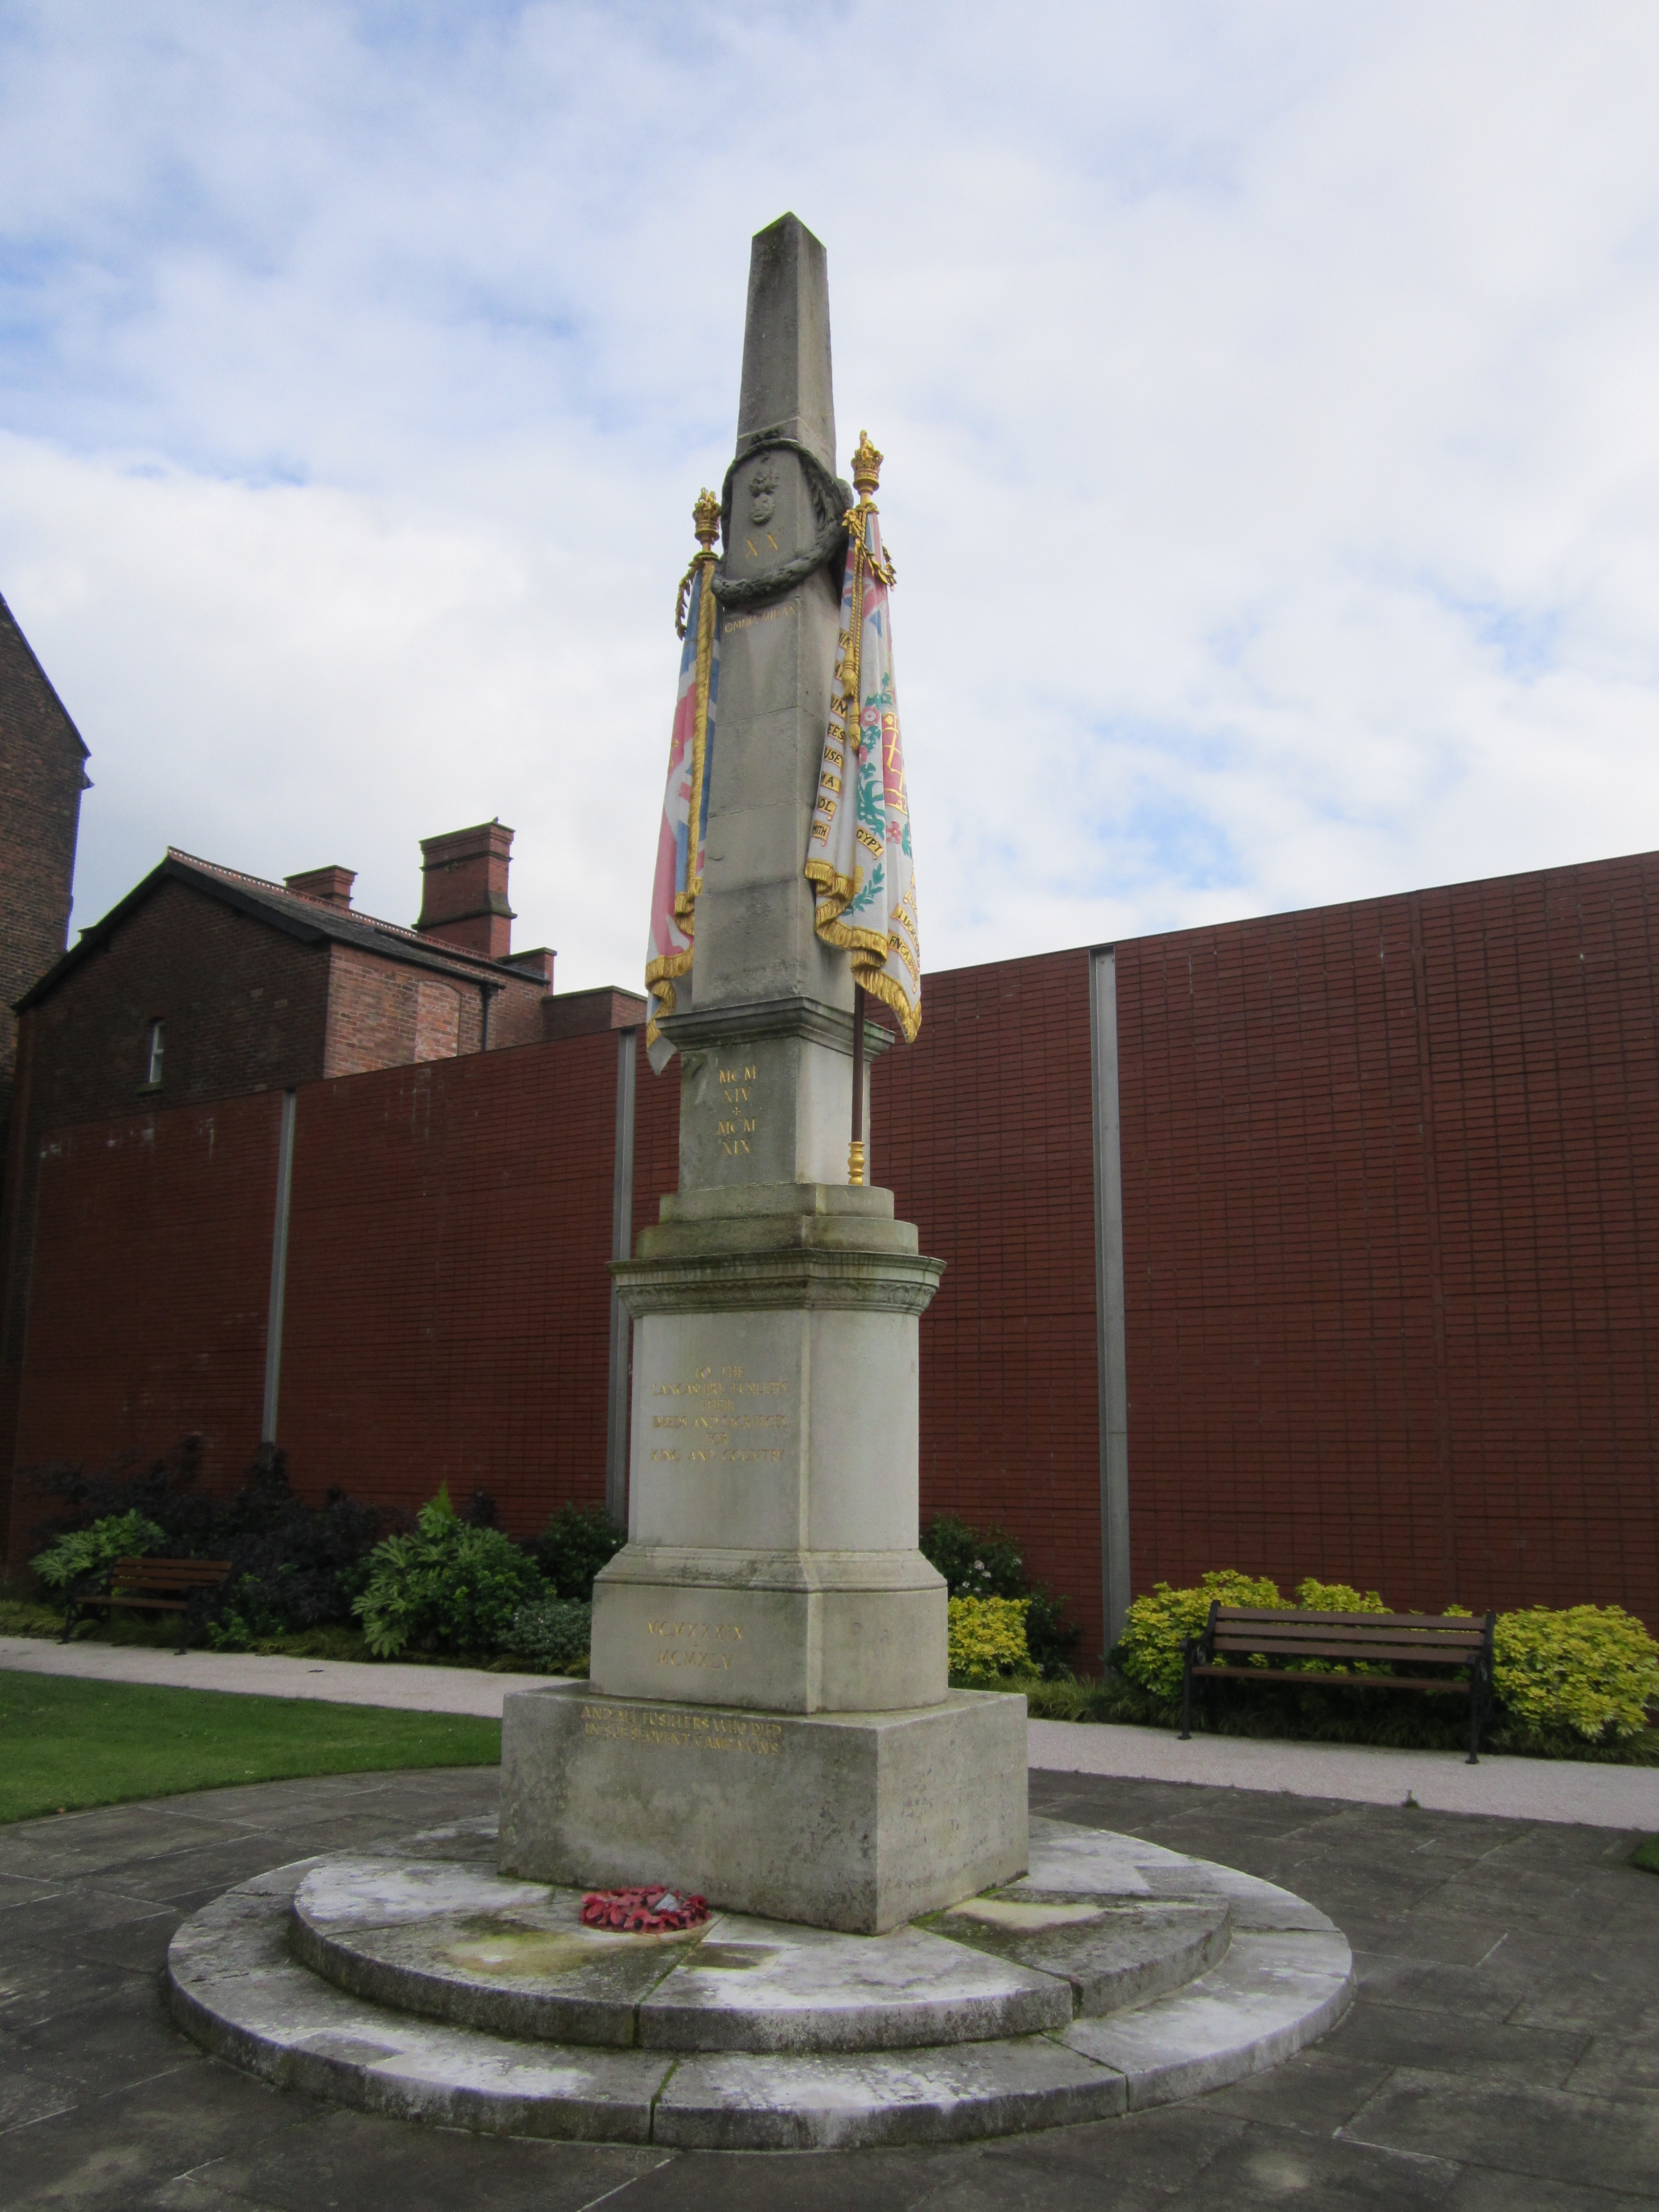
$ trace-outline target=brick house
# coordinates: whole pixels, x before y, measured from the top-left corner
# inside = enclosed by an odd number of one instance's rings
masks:
[[[540,1036],[555,957],[546,948],[512,955],[506,888],[513,832],[496,822],[422,842],[425,896],[412,930],[357,911],[350,902],[354,873],[337,865],[292,875],[279,884],[174,850],[20,997],[31,1126],[41,1129],[101,1119],[142,1101],[159,1107],[192,1103],[532,1041]]]

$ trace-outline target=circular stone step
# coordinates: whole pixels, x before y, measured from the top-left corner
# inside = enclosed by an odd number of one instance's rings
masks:
[[[1127,1838],[1033,1820],[1030,1875],[1000,1895],[1036,1905],[1049,1925],[1021,1931],[1034,1938],[1084,1926],[1114,1907],[1226,1904],[1234,1936],[1222,1962],[1172,1991],[1047,2033],[878,2051],[641,2047],[525,2040],[416,2015],[351,1993],[298,1963],[289,1948],[294,1898],[319,1863],[279,1869],[228,1892],[181,1925],[168,1953],[169,2000],[176,2021],[213,2052],[270,2081],[387,2115],[488,2132],[757,2151],[949,2142],[1105,2118],[1217,2087],[1281,2061],[1334,2026],[1352,1996],[1352,1964],[1346,1940],[1313,1906],[1269,1883]],[[404,1856],[368,1863],[416,1876],[398,1894],[411,1908],[417,1888],[447,1911],[466,1895],[441,1884],[469,1869],[489,1881],[483,1834],[414,1838]],[[729,1988],[753,1983],[763,1966],[707,1965],[703,1978]],[[943,1949],[985,1967],[1021,1964],[936,1936]],[[1063,1995],[1070,2015],[1071,1978],[1027,1968]],[[1057,1903],[1087,1907],[1087,1916],[1055,1920]],[[798,1941],[805,1931],[750,1923]],[[665,1980],[690,1961],[684,1946]]]
[[[495,2034],[576,2044],[677,2051],[849,2051],[998,2039],[1069,2027],[1075,2010],[1067,1980],[989,1942],[977,1948],[915,1927],[866,1937],[717,1912],[698,1930],[641,1937],[581,1926],[582,1892],[505,1879],[471,1868],[403,1859],[339,1858],[313,1869],[301,1883],[293,1900],[289,1944],[294,1957],[342,1990],[375,2003]]]
[[[1173,1990],[1218,1966],[1229,1950],[1232,1917],[1224,1899],[1154,1901],[1042,1890],[1026,1881],[1012,1889],[967,1900],[922,1923],[944,1936],[1062,1979],[1068,1984],[1078,2018],[1099,2016]]]

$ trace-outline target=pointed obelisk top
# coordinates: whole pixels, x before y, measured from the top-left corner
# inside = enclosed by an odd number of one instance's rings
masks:
[[[763,432],[781,433],[810,447],[833,476],[836,453],[826,252],[823,245],[793,214],[786,214],[752,238],[737,441],[739,458]]]

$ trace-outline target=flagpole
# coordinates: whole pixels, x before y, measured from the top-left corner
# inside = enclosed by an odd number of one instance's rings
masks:
[[[848,1185],[862,1187],[865,1182],[863,1111],[865,1080],[865,1027],[866,993],[863,985],[855,981],[854,998],[854,1035],[852,1118],[848,1172]]]

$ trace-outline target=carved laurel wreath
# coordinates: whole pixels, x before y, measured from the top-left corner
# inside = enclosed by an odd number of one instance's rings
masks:
[[[812,547],[761,577],[741,577],[716,573],[711,584],[715,599],[726,607],[748,606],[783,595],[818,568],[843,556],[848,537],[845,515],[854,504],[854,493],[846,483],[834,477],[809,447],[795,440],[778,434],[766,436],[730,465],[723,479],[721,499],[722,538],[728,550],[732,544],[732,510],[734,475],[760,453],[775,451],[794,453],[802,463],[812,499],[817,533]]]

